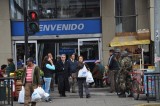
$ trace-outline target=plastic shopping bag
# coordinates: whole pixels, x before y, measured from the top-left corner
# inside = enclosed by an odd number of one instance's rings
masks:
[[[25,94],[25,90],[23,85],[22,88],[20,92],[19,91],[18,103],[24,103]]]
[[[95,81],[94,80],[91,72],[89,70],[87,73],[86,81],[87,83],[91,83]]]
[[[85,65],[84,65],[82,69],[80,69],[78,73],[78,77],[87,77],[87,71],[88,71]]]
[[[41,100],[41,98],[40,94],[39,94],[37,89],[34,89],[34,92],[32,93],[31,100],[32,102],[36,102]]]
[[[43,88],[41,87],[39,87],[36,89],[39,94],[40,95],[42,99],[48,99],[49,98],[49,94],[45,92]]]
[[[43,90],[42,87],[38,87],[37,90],[40,96],[43,97],[45,94],[44,88]]]
[[[44,95],[44,98],[48,98],[49,96],[48,92],[47,94],[46,92]]]

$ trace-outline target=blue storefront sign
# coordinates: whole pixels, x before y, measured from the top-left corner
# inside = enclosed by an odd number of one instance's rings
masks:
[[[100,18],[98,19],[87,19],[71,20],[54,20],[40,21],[40,26],[39,24],[40,32],[36,33],[37,36],[48,35],[59,35],[76,34],[92,34],[99,33],[103,32],[100,30],[102,30],[101,25],[102,27],[101,23],[101,19]],[[12,36],[23,36],[24,34],[24,22],[22,21],[13,21],[11,22],[12,32]]]
[[[75,53],[74,49],[69,49],[71,48],[65,49],[67,48],[63,49],[65,48],[60,48],[59,53],[60,54],[71,54]]]

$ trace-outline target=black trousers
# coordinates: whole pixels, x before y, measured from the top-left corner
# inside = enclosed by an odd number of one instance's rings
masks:
[[[94,78],[96,79],[94,79],[95,83],[95,87],[100,87],[98,86],[103,87],[103,80],[101,79]]]
[[[55,73],[55,84],[58,84],[58,75],[59,74]]]
[[[83,79],[79,78],[77,79],[78,83],[79,95],[81,97],[83,97],[83,86],[85,89],[86,96],[87,95],[91,94],[89,92],[88,86],[86,82],[86,78],[81,78]]]
[[[69,80],[68,82],[68,77],[67,77],[64,75],[58,75],[58,89],[60,94],[65,95],[65,91],[70,91]]]

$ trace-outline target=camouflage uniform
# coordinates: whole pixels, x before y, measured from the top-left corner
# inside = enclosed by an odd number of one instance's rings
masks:
[[[125,70],[130,71],[132,67],[132,62],[130,57],[126,56],[127,57],[123,57],[120,63],[122,68],[127,69]]]
[[[129,73],[132,69],[132,62],[130,57],[126,56],[124,57],[123,57],[120,63],[121,67],[119,75],[119,88],[122,94],[123,94],[128,90],[130,89],[130,76],[128,75],[128,71]]]

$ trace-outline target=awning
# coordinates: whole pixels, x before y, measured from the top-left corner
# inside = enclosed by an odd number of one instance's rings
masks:
[[[110,41],[110,46],[113,47],[117,46],[121,46],[134,45],[139,45],[146,44],[150,44],[150,40],[148,39],[142,40],[138,40],[137,41],[136,36],[120,36],[118,37],[117,35],[116,38],[115,36],[111,42]]]

